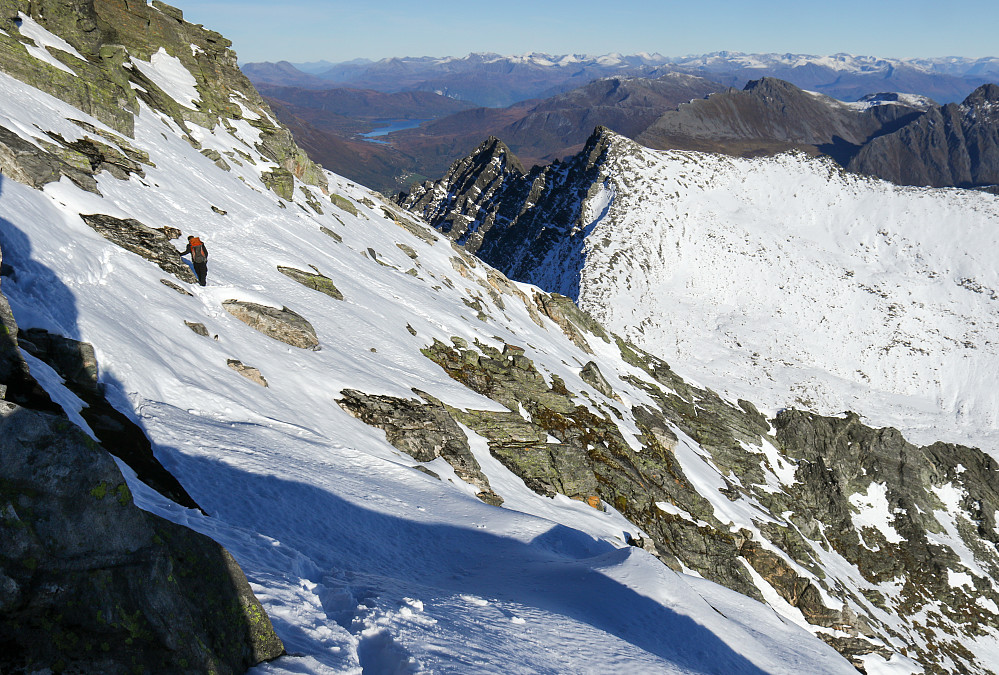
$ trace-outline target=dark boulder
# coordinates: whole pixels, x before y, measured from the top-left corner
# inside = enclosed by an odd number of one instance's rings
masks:
[[[63,672],[239,673],[256,664],[283,654],[283,647],[237,564],[223,548],[206,537],[138,509],[116,465],[106,452],[63,418],[0,401],[0,626],[0,671],[7,673],[52,670]]]
[[[164,271],[187,283],[196,283],[197,279],[193,272],[183,260],[174,246],[163,232],[149,227],[134,219],[122,219],[102,214],[80,214],[85,223],[109,241],[156,264]]]

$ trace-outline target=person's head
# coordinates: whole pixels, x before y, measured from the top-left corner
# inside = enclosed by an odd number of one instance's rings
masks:
[[[193,234],[192,236],[188,236],[188,241],[192,241],[194,238]]]

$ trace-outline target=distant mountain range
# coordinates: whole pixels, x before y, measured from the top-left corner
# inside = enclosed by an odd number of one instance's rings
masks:
[[[247,63],[242,69],[255,84],[267,83],[320,89],[341,85],[387,92],[430,91],[489,107],[504,107],[526,99],[554,96],[603,77],[659,77],[671,71],[696,75],[730,86],[743,87],[748,81],[770,76],[850,102],[870,92],[893,91],[924,95],[944,103],[959,101],[980,85],[999,79],[999,58],[893,59],[843,54],[820,56],[795,54],[748,54],[726,51],[674,59],[657,54],[587,56],[533,53],[524,55],[473,54],[460,58],[394,58],[375,61],[354,61],[336,64]]]
[[[315,162],[389,194],[407,189],[413,181],[439,177],[453,161],[469,153],[487,136],[503,137],[528,166],[546,163],[578,153],[595,127],[606,126],[629,137],[635,137],[667,111],[689,101],[725,89],[720,85],[696,76],[671,73],[657,79],[635,78],[607,78],[593,81],[577,89],[545,99],[526,101],[504,108],[475,107],[468,109],[458,101],[427,92],[382,93],[352,89],[313,90],[262,84],[259,89]],[[359,136],[373,129],[378,119],[408,118],[429,120],[416,128],[397,131],[383,137],[388,143],[373,143]]]
[[[870,140],[897,132],[939,102],[955,106],[979,86],[999,79],[999,58],[886,59],[851,55],[815,56],[719,52],[701,56],[669,58],[657,54],[586,56],[472,54],[462,58],[405,58],[339,63],[251,63],[243,68],[280,117],[319,164],[387,194],[404,190],[414,182],[437,177],[489,136],[501,138],[526,166],[548,163],[577,153],[595,127],[603,126],[651,147],[707,150],[736,155],[765,154],[794,148],[831,156],[845,168]],[[933,143],[957,144],[945,159],[938,149],[929,169],[907,157],[903,168],[898,140],[877,142],[850,168],[904,183],[966,186],[990,183],[988,167],[945,169],[973,146],[989,146],[987,138],[963,140],[908,130],[905,145]],[[371,140],[364,136],[402,119],[411,125]],[[949,108],[947,128],[964,129],[970,122],[958,122],[961,113]],[[893,158],[880,159],[878,147]]]

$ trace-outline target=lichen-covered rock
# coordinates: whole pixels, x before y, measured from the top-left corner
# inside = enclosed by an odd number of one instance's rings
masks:
[[[172,118],[184,132],[190,122],[211,129],[244,118],[240,104],[253,113],[244,119],[260,132],[257,150],[291,176],[325,191],[328,184],[322,170],[296,145],[289,131],[275,122],[276,117],[239,69],[230,41],[215,32],[184,21],[181,11],[157,0],[152,3],[111,0],[0,0],[0,70],[60,99],[99,120],[127,137],[132,137],[140,101]],[[179,61],[194,78],[199,99],[192,103],[175,101],[132,63],[134,59],[148,62],[160,50]],[[31,40],[20,33],[17,17],[22,13],[68,42],[80,56],[48,47],[49,53],[69,69],[63,70],[32,56],[23,44]]]
[[[597,365],[594,361],[588,361],[581,370],[580,375],[581,379],[589,384],[600,393],[609,398],[618,398]]]
[[[5,176],[34,188],[40,188],[65,176],[82,189],[99,194],[96,181],[88,163],[82,166],[71,163],[53,153],[41,149],[0,125],[0,171]]]
[[[126,181],[132,173],[144,178],[145,173],[142,164],[116,148],[88,136],[74,141],[67,141],[59,134],[52,132],[47,132],[47,136],[57,142],[55,145],[47,144],[52,151],[69,163],[88,169],[93,175],[103,171],[107,171],[116,178]],[[128,146],[123,143],[124,148]]]
[[[336,242],[341,243],[343,242],[341,235],[328,228],[324,226],[320,226],[320,231],[335,240]]]
[[[65,419],[0,401],[0,617],[4,646],[0,653],[0,670],[6,673],[38,671],[124,673],[137,672],[240,673],[259,662],[279,656],[284,648],[236,563],[218,544],[199,534],[136,508],[119,470],[107,454]]]
[[[356,206],[347,198],[335,193],[331,193],[330,198],[332,203],[339,208],[355,216],[359,215]]]
[[[267,172],[261,173],[261,179],[265,185],[283,199],[291,202],[294,198],[294,175],[286,169],[279,167]]]
[[[267,336],[298,348],[315,350],[319,350],[319,341],[311,324],[302,316],[285,307],[281,309],[249,302],[232,299],[222,302],[223,307],[236,318]]]
[[[168,498],[188,508],[200,508],[179,482],[157,459],[151,445],[142,428],[108,402],[103,387],[98,381],[98,366],[93,345],[38,329],[29,329],[19,334],[18,343],[22,349],[52,367],[62,378],[66,387],[85,403],[80,413],[105,449],[133,469],[139,479]]]
[[[520,349],[508,345],[503,352],[478,342],[475,350],[456,337],[453,348],[436,340],[423,354],[440,365],[452,378],[511,409],[509,413],[447,408],[453,417],[489,440],[489,451],[533,490],[546,496],[561,494],[599,506],[601,500],[614,506],[650,537],[652,543],[641,545],[655,548],[656,555],[678,570],[681,563],[713,580],[760,599],[738,555],[740,540],[715,518],[713,508],[690,484],[671,451],[676,441],[662,412],[648,409],[637,419],[643,451],[637,453],[625,439],[611,412],[601,416],[576,401],[558,377],[552,376],[550,386]],[[661,510],[659,503],[679,505],[688,514],[686,518]]]
[[[344,297],[331,280],[317,271],[312,273],[285,266],[278,266],[278,271],[305,286],[311,288],[327,295],[337,300],[343,300]]]
[[[0,292],[0,399],[0,433],[0,672],[196,673],[238,673],[283,653],[283,646],[237,564],[223,548],[204,536],[136,508],[123,477],[109,454],[68,420],[43,391],[32,392],[26,382],[33,382],[18,346],[18,337],[57,370],[72,390],[89,404],[82,411],[86,417],[101,393],[91,346],[34,329],[19,333],[5,296]],[[43,409],[32,409],[10,402],[11,398]],[[86,420],[96,431],[99,427],[92,416]]]
[[[81,218],[93,229],[111,242],[156,264],[163,270],[188,283],[196,283],[197,279],[193,272],[183,260],[174,246],[161,231],[153,229],[134,219],[121,219],[102,214],[81,214]]]
[[[479,489],[478,497],[487,503],[498,506],[504,501],[492,490],[479,464],[472,453],[466,436],[448,410],[439,402],[422,393],[430,402],[426,403],[416,400],[366,394],[356,390],[344,389],[337,403],[350,414],[368,424],[385,431],[387,441],[419,462],[429,462],[439,457],[445,458],[454,469],[459,478]]]

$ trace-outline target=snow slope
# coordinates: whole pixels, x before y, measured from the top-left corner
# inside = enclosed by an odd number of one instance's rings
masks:
[[[262,185],[260,173],[274,167],[255,149],[255,129],[241,122],[213,129],[191,127],[203,147],[250,157],[225,172],[189,145],[171,120],[143,105],[136,119],[134,142],[154,163],[126,181],[101,173],[98,197],[64,180],[37,191],[0,176],[0,244],[7,273],[2,284],[21,328],[40,327],[94,344],[109,399],[144,427],[160,459],[209,515],[177,507],[141,484],[123,467],[139,506],[214,537],[235,555],[271,617],[290,654],[256,669],[261,673],[547,673],[566,672],[691,673],[851,673],[853,668],[831,648],[769,607],[693,576],[674,573],[650,555],[623,542],[634,528],[609,507],[599,510],[568,499],[538,497],[498,464],[483,456],[483,469],[509,506],[488,507],[439,460],[430,466],[443,481],[412,469],[416,462],[387,444],[384,434],[345,414],[334,401],[344,387],[410,398],[415,387],[454,405],[494,410],[497,405],[461,386],[420,353],[420,347],[455,336],[501,347],[505,341],[523,345],[541,372],[561,377],[572,392],[590,390],[577,373],[589,356],[572,344],[552,321],[534,324],[524,303],[510,300],[485,323],[461,301],[481,295],[486,271],[481,264],[466,277],[456,274],[450,243],[400,227],[375,194],[330,174],[330,189],[350,201],[357,214],[337,209],[318,189],[297,184],[325,207],[322,216],[300,202],[284,202]],[[183,295],[160,283],[165,274],[157,266],[108,242],[85,225],[78,214],[101,213],[201,235],[211,251],[208,286]],[[43,128],[72,141],[86,134],[71,118],[107,130],[99,121],[0,73],[0,123],[36,144]],[[226,313],[220,302],[233,298],[293,309],[311,321],[321,341],[320,351],[304,351],[263,336]],[[317,269],[332,278],[346,298],[336,302],[279,274],[277,265]],[[162,55],[146,66],[165,90],[190,93],[190,79]],[[79,424],[79,403],[37,362],[34,371]],[[229,358],[259,368],[270,386],[262,388],[227,367]],[[612,349],[601,356],[605,372],[630,370]],[[646,394],[620,383],[618,390],[627,402],[645,402]],[[184,321],[203,323],[215,340],[191,332]]]
[[[579,303],[610,328],[675,365],[679,373],[731,397],[743,397],[774,411],[791,406],[833,416],[847,409],[861,413],[872,426],[894,426],[915,443],[946,441],[974,445],[999,457],[999,395],[993,385],[999,375],[999,275],[993,262],[999,254],[999,198],[967,190],[907,188],[842,172],[830,162],[789,154],[769,158],[741,159],[698,153],[650,151],[617,136],[602,174],[604,189],[592,196],[585,222],[592,222],[579,281]]]

